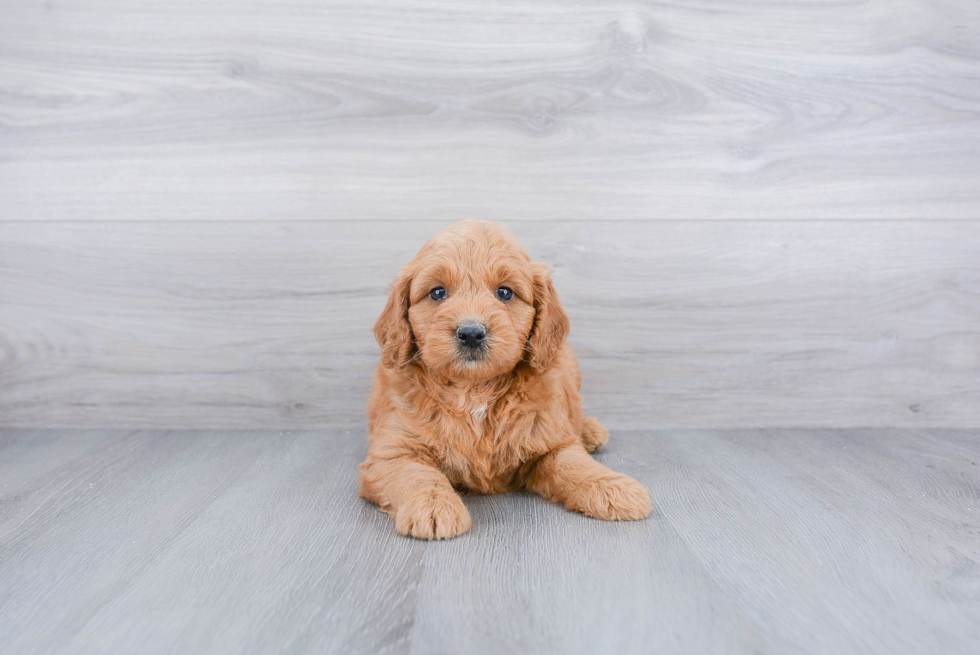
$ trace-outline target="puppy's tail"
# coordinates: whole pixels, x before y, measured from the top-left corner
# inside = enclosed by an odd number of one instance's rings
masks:
[[[604,445],[608,441],[609,433],[607,429],[594,417],[585,417],[582,422],[582,442],[588,452],[593,452]]]

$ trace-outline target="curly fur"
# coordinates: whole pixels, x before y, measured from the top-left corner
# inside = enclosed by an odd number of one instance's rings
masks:
[[[597,462],[588,454],[605,444],[609,434],[597,419],[582,415],[579,366],[567,342],[569,323],[545,266],[531,261],[525,249],[498,224],[467,220],[436,234],[398,275],[373,331],[382,351],[368,407],[370,449],[359,469],[360,494],[394,517],[398,533],[426,539],[442,539],[464,534],[472,522],[459,493],[496,493],[525,489],[588,516],[609,520],[644,519],[652,509],[649,496],[642,484]],[[457,325],[474,320],[488,326],[486,345],[479,359],[465,358],[455,337]],[[501,284],[514,290],[513,300],[501,302],[494,293]],[[440,285],[449,291],[446,300],[430,300],[429,291]]]

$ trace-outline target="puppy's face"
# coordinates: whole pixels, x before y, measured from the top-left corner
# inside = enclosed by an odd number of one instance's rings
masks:
[[[420,258],[410,286],[409,321],[421,360],[430,369],[450,378],[472,380],[489,379],[513,369],[523,357],[534,319],[533,294],[533,276],[528,258],[516,244],[498,234],[450,233],[435,243]]]
[[[463,221],[438,234],[429,241],[396,280],[389,303],[375,327],[375,332],[384,351],[386,364],[400,366],[420,359],[425,368],[447,378],[470,381],[487,380],[512,370],[524,359],[538,368],[548,366],[567,334],[567,319],[558,302],[545,267],[531,262],[526,251],[500,225],[476,221]]]

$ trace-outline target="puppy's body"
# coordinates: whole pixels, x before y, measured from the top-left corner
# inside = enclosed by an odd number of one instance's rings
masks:
[[[641,484],[596,462],[588,453],[605,443],[608,433],[596,419],[582,416],[579,368],[567,342],[568,322],[544,266],[532,262],[523,248],[498,225],[466,220],[433,237],[396,279],[389,302],[374,329],[384,354],[376,372],[368,410],[370,442],[367,460],[360,466],[360,494],[394,516],[398,532],[422,538],[444,538],[461,534],[470,528],[470,518],[457,492],[494,493],[525,489],[588,515],[609,520],[644,518],[650,511],[650,499]]]
[[[586,438],[579,394],[577,365],[570,350],[562,353],[559,364],[543,375],[504,375],[489,382],[471,383],[435,379],[418,370],[398,374],[382,366],[378,369],[369,409],[369,433],[391,435],[385,442],[386,447],[400,446],[405,449],[422,449],[440,468],[455,488],[465,492],[498,493],[522,489],[528,473],[528,464],[557,447],[579,441],[589,452],[605,441],[605,433],[600,437],[592,430]],[[410,424],[412,429],[400,434],[396,426]]]

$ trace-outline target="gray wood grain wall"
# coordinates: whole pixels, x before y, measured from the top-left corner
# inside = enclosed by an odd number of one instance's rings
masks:
[[[434,230],[466,216],[504,221],[554,273],[571,315],[589,408],[614,427],[980,426],[980,4],[971,1],[761,2],[367,2],[220,0],[145,3],[81,0],[68,4],[0,1],[0,427],[309,427],[359,423],[376,351],[369,330],[394,272]]]

